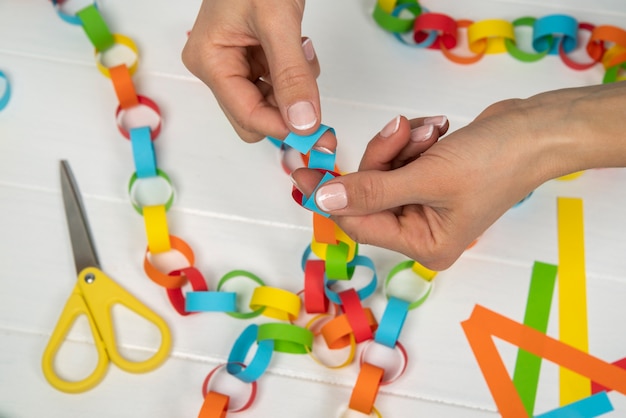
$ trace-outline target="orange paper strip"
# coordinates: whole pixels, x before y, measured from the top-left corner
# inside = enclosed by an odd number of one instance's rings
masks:
[[[384,374],[384,369],[378,367],[368,363],[363,363],[353,390],[349,404],[349,408],[368,415],[372,412],[377,394]]]

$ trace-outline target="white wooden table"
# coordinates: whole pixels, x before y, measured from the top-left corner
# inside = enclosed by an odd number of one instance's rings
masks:
[[[117,101],[110,82],[96,70],[91,45],[80,28],[61,21],[48,1],[0,0],[0,67],[11,79],[14,96],[0,115],[0,283],[0,418],[61,417],[195,417],[202,405],[201,386],[208,371],[225,361],[236,337],[250,323],[215,312],[182,317],[173,311],[163,290],[148,279],[141,268],[146,239],[143,221],[128,202],[127,183],[134,169],[129,143],[117,132],[114,115]],[[208,89],[184,68],[179,56],[200,1],[101,0],[98,5],[111,30],[133,38],[140,51],[139,69],[133,79],[139,92],[158,102],[163,115],[163,130],[155,144],[159,167],[170,174],[177,196],[168,216],[170,232],[185,239],[195,251],[197,265],[213,289],[222,275],[234,269],[250,270],[270,285],[296,292],[302,288],[301,255],[311,238],[311,215],[291,201],[289,180],[280,167],[277,149],[266,141],[249,146],[238,139]],[[409,314],[401,339],[411,358],[405,376],[382,389],[375,404],[385,417],[497,417],[496,408],[460,326],[476,303],[522,322],[531,270],[534,260],[557,264],[556,197],[581,197],[584,202],[590,353],[610,362],[626,357],[626,334],[622,328],[626,310],[626,216],[625,172],[620,169],[593,170],[570,182],[553,180],[538,188],[529,200],[505,214],[456,264],[438,275],[432,296],[422,307]],[[371,17],[374,0],[308,1],[302,32],[312,38],[322,66],[319,82],[325,124],[335,127],[339,138],[338,163],[345,172],[355,170],[366,143],[394,115],[417,116],[447,114],[453,130],[465,125],[486,106],[500,99],[528,96],[545,90],[600,83],[603,73],[600,66],[580,73],[569,69],[554,55],[534,64],[523,64],[506,55],[492,55],[469,67],[450,63],[438,52],[406,48],[376,26]],[[78,179],[104,271],[162,315],[171,326],[175,343],[171,357],[159,370],[133,376],[112,365],[103,383],[88,392],[72,396],[49,387],[40,369],[41,354],[76,279],[57,177],[59,160],[68,159]],[[306,356],[278,354],[258,383],[259,393],[253,405],[242,417],[333,417],[347,406],[358,371],[357,363],[341,370],[327,370]],[[626,26],[626,2],[619,0],[556,0],[552,2],[493,0],[423,2],[429,9],[472,20],[566,13],[589,23]],[[141,354],[154,348],[154,337],[124,312],[116,312],[124,324],[121,334],[125,350]],[[558,375],[556,365],[544,364],[536,411],[548,411],[558,405]],[[63,352],[64,364],[85,354],[87,363],[94,358],[87,328],[79,322]],[[365,245],[360,251],[374,259],[380,278],[405,257]],[[615,417],[626,414],[624,396],[611,393]],[[368,304],[380,316],[385,299],[380,289]],[[498,345],[511,368],[516,349]],[[554,314],[547,333],[558,337]]]

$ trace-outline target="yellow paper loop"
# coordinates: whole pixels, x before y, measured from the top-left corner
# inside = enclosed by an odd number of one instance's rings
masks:
[[[168,227],[166,215],[166,209],[165,205],[160,205],[156,206],[143,206],[143,214],[148,243],[148,246],[150,253],[155,254],[166,252],[171,249],[171,245],[169,237]]]

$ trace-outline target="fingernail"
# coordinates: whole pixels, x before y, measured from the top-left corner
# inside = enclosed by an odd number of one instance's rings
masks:
[[[315,125],[317,121],[315,110],[312,103],[303,101],[304,102],[298,102],[290,106],[287,110],[288,117],[292,127],[298,130],[303,130],[308,129]]]
[[[434,125],[428,124],[429,125],[424,125],[413,129],[410,134],[410,138],[412,142],[422,142],[427,140],[431,138],[434,132]]]
[[[446,125],[447,121],[447,117],[442,115],[440,116],[428,117],[424,119],[424,125],[429,124],[437,126],[438,128],[442,128]]]
[[[346,207],[348,202],[347,201],[346,189],[342,183],[332,183],[320,187],[317,192],[315,198],[318,207],[325,212],[342,209]]]
[[[334,154],[334,152],[329,149],[325,147],[319,146],[315,146],[311,149],[324,153],[325,154]]]
[[[307,38],[302,44],[302,48],[306,58],[308,62],[309,61],[313,61],[315,57],[315,51],[312,42],[310,38]]]
[[[400,120],[400,116],[398,115],[384,126],[384,127],[380,132],[380,136],[384,138],[387,138],[396,133],[399,127]]]
[[[289,173],[289,177],[294,187],[295,187],[299,190],[302,191],[293,176],[292,173]]]

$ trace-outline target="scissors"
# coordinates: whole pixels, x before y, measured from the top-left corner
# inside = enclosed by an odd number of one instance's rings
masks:
[[[60,165],[62,192],[77,273],[77,282],[67,301],[43,354],[42,365],[44,376],[53,387],[64,392],[77,393],[86,391],[97,385],[104,377],[108,369],[109,360],[127,372],[142,373],[155,369],[168,357],[171,347],[171,333],[165,321],[110,278],[101,270],[76,182],[67,161],[62,160]],[[130,361],[119,353],[113,324],[112,309],[115,304],[123,305],[155,325],[161,333],[161,345],[153,356],[143,361]],[[98,356],[97,364],[92,372],[81,380],[67,380],[61,377],[55,369],[55,358],[73,324],[81,315],[85,315],[88,320]]]

